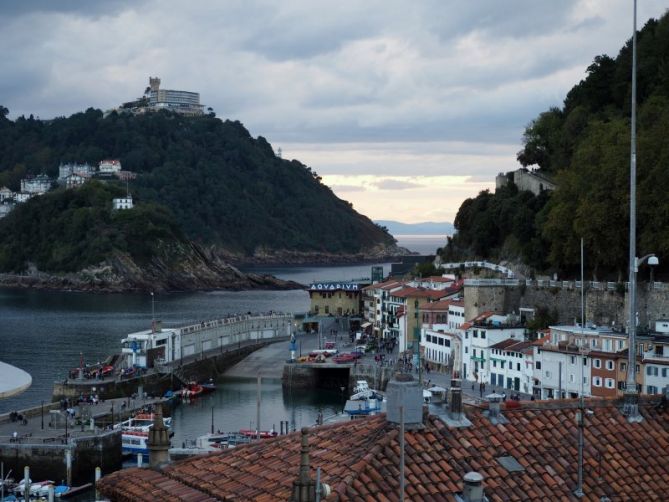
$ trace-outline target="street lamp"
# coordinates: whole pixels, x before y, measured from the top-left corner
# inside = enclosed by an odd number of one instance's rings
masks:
[[[624,400],[623,413],[627,418],[629,422],[637,422],[642,420],[638,408],[638,393],[636,383],[636,339],[637,318],[636,295],[636,276],[639,266],[647,260],[651,267],[659,264],[658,258],[652,254],[647,255],[640,259],[636,257],[636,145],[636,89],[637,85],[636,72],[637,61],[636,40],[636,21],[637,1],[634,0],[632,51],[632,81],[631,104],[631,137],[630,160],[630,210],[629,243],[629,331],[628,366],[626,386],[624,394]]]

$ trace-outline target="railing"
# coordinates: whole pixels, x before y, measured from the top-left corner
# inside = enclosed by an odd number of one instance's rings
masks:
[[[440,267],[446,269],[473,268],[483,268],[504,274],[509,278],[515,277],[515,273],[510,269],[506,267],[493,263],[485,261],[467,261],[463,262],[454,262],[444,263],[440,264]]]
[[[534,280],[532,279],[525,279],[521,281],[517,279],[464,279],[464,287],[493,287],[497,286],[508,287],[518,286],[522,284],[527,287],[573,290],[580,290],[582,286],[581,281]],[[618,291],[622,289],[629,291],[629,282],[617,282],[585,281],[584,284],[586,289],[598,291]],[[646,290],[654,290],[665,291],[669,290],[669,283],[659,282],[645,283]]]

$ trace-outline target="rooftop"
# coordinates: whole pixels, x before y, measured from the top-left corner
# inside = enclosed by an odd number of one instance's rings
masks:
[[[454,501],[463,488],[463,475],[474,470],[483,476],[486,495],[491,502],[516,501],[579,500],[573,494],[577,481],[577,430],[574,417],[577,401],[522,402],[519,408],[502,410],[507,423],[494,425],[482,407],[466,407],[467,416],[472,423],[471,427],[451,428],[435,416],[428,416],[424,429],[405,432],[405,463],[406,496],[408,500]],[[290,499],[293,480],[297,479],[300,461],[300,435],[295,433],[173,463],[159,470],[133,468],[116,472],[103,478],[99,486],[102,493],[113,501],[186,500],[192,501],[235,500],[283,501]],[[669,415],[664,402],[642,400],[640,411],[645,419],[640,423],[629,423],[620,411],[621,402],[614,400],[588,400],[584,452],[584,491],[586,500],[661,500],[669,493]],[[311,472],[314,479],[316,468],[321,467],[321,481],[331,486],[333,492],[324,500],[399,501],[399,429],[382,415],[315,428],[309,435]]]

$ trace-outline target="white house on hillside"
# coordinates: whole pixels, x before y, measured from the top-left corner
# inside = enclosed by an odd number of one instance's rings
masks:
[[[133,201],[132,196],[128,195],[127,197],[123,198],[113,198],[113,210],[133,209]]]

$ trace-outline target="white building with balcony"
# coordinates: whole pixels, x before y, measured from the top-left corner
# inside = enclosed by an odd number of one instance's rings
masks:
[[[121,171],[121,163],[119,160],[111,159],[107,159],[100,161],[98,170],[100,174],[113,174],[117,173]]]
[[[534,367],[532,346],[532,342],[525,341],[514,339],[508,339],[491,346],[489,351],[490,365],[490,378],[488,382],[493,386],[512,390],[517,392],[532,393],[533,387],[533,373]]]
[[[128,195],[127,197],[123,198],[113,198],[113,210],[118,210],[133,209],[133,201],[132,196]]]

